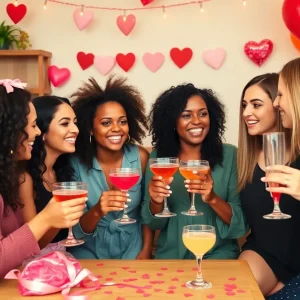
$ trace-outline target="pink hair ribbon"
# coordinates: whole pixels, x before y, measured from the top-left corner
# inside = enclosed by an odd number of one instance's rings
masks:
[[[2,85],[6,88],[6,92],[9,93],[10,93],[14,91],[14,87],[17,88],[24,89],[27,85],[27,83],[23,83],[18,79],[13,80],[9,79],[0,79],[0,85]]]

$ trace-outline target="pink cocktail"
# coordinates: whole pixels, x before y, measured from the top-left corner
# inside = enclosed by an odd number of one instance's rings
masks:
[[[111,169],[109,175],[109,176],[111,183],[122,191],[126,193],[135,185],[138,183],[140,176],[140,172],[138,169],[130,168],[117,168],[115,169]],[[131,218],[126,214],[126,210],[124,208],[124,212],[122,217],[118,219],[115,220],[115,222],[125,225],[127,224],[131,224],[136,222],[136,220]]]

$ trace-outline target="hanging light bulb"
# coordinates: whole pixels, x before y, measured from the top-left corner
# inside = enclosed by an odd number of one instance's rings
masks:
[[[18,0],[15,0],[15,1],[14,5],[17,6],[18,6]]]
[[[127,19],[126,14],[126,10],[124,10],[123,20],[125,23]]]
[[[49,0],[45,0],[44,5],[44,10],[48,9],[47,8],[47,1]]]
[[[163,16],[165,20],[167,17],[166,11],[165,10],[165,6],[162,6],[163,12]]]
[[[246,4],[246,0],[243,0],[243,5],[246,6],[247,2]]]
[[[200,10],[202,14],[204,11],[203,5],[202,1],[199,2],[200,6]]]
[[[83,16],[84,12],[84,4],[83,6],[82,4],[81,9],[80,15]]]

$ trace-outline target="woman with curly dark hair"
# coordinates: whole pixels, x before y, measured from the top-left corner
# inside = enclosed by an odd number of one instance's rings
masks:
[[[20,165],[21,161],[30,160],[32,148],[36,137],[40,135],[40,131],[36,123],[36,112],[34,107],[31,102],[31,96],[29,92],[23,89],[25,85],[17,80],[4,79],[0,81],[0,189],[0,280],[10,269],[18,267],[24,260],[34,255],[39,253],[40,249],[37,241],[40,240],[47,231],[52,228],[67,228],[76,224],[82,214],[86,199],[79,199],[62,202],[56,202],[53,198],[42,211],[29,221],[24,223],[21,210],[22,206],[19,194],[20,190],[20,183],[24,180],[23,171]]]
[[[139,92],[132,86],[126,83],[126,79],[110,77],[107,82],[105,89],[101,88],[93,77],[73,94],[73,107],[77,116],[80,133],[76,142],[76,156],[73,161],[73,166],[78,179],[87,182],[89,195],[85,214],[81,217],[79,225],[73,230],[76,237],[85,239],[85,243],[81,246],[71,249],[71,253],[77,258],[120,259],[146,259],[151,257],[152,245],[152,230],[141,224],[140,215],[140,205],[144,189],[143,175],[145,170],[149,155],[146,149],[133,143],[141,143],[147,128],[147,120],[145,114],[145,105]],[[139,168],[141,175],[139,181],[127,194],[115,188],[109,178],[110,168]],[[123,225],[116,223],[115,220],[121,216],[125,207],[129,217],[137,220],[136,223]]]
[[[216,229],[217,240],[214,246],[203,258],[216,259],[224,259],[237,258],[239,249],[236,239],[246,234],[246,228],[240,204],[239,195],[237,189],[236,147],[222,143],[225,126],[225,118],[224,107],[211,90],[195,88],[193,84],[186,84],[173,87],[161,94],[153,105],[150,114],[150,131],[152,135],[152,143],[155,150],[151,153],[150,158],[163,157],[176,157],[183,161],[190,160],[208,160],[212,171],[202,180],[185,180],[178,172],[166,182],[160,176],[153,176],[148,166],[146,173],[146,185],[149,189],[149,193],[145,196],[142,206],[142,216],[151,229],[161,230],[158,240],[156,252],[156,258],[171,259],[189,259],[194,256],[184,245],[182,241],[182,234],[183,226],[193,224],[200,224],[213,225]],[[198,216],[187,216],[180,213],[189,209],[190,201],[188,192],[196,194],[195,201],[196,209],[205,214]],[[177,214],[177,216],[168,218],[154,217],[163,210],[163,198],[168,196],[168,202],[171,211]],[[170,190],[171,183],[172,193]]]
[[[75,142],[78,134],[77,119],[68,99],[55,96],[42,96],[35,98],[32,102],[37,112],[37,125],[41,131],[41,135],[36,137],[32,152],[32,156],[28,163],[27,171],[25,174],[25,180],[20,188],[20,194],[24,207],[22,211],[25,222],[29,221],[38,213],[43,210],[52,197],[52,183],[57,182],[72,181],[74,172],[70,164],[69,159],[70,153],[75,153]],[[49,231],[45,235],[39,242],[41,248],[45,247],[51,242],[55,243],[66,238],[68,232],[66,229],[60,230],[54,228]]]

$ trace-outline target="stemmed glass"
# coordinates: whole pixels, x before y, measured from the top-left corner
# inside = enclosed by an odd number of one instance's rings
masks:
[[[140,176],[140,172],[138,169],[134,168],[113,168],[115,169],[110,169],[109,176],[111,183],[122,191],[126,193],[135,185],[136,185],[139,180]],[[124,207],[124,211],[122,217],[113,221],[117,223],[124,225],[131,224],[136,222],[136,220],[129,217],[126,212],[126,210]]]
[[[285,134],[282,132],[275,132],[271,133],[267,133],[263,134],[263,148],[264,152],[265,166],[280,165],[285,165],[286,155],[285,138]],[[282,213],[279,206],[280,198],[282,193],[274,193],[270,193],[273,199],[274,203],[274,208],[272,213],[263,216],[263,218],[268,219],[273,219],[277,220],[288,219],[292,217],[287,214]],[[269,185],[271,187],[277,187],[282,186],[278,183],[270,182]],[[266,175],[268,175],[269,171]]]
[[[154,174],[162,177],[164,182],[165,182],[171,177],[175,174],[178,169],[179,165],[179,161],[178,158],[151,158],[150,160],[149,158],[149,163],[150,169]],[[164,207],[162,212],[154,215],[157,217],[172,217],[177,215],[177,214],[170,212],[168,208],[167,202],[167,198],[164,198]]]
[[[71,200],[81,198],[86,198],[88,194],[88,187],[87,183],[83,182],[57,182],[53,184],[52,189],[52,193],[55,200],[59,202]],[[80,245],[84,243],[84,241],[82,240],[77,240],[73,235],[72,228],[69,228],[68,235],[68,237],[64,240],[60,241],[59,244],[65,247],[72,247]]]
[[[208,160],[192,160],[182,161],[181,159],[180,163],[179,170],[182,176],[186,179],[191,180],[195,179],[200,180],[204,178],[208,174],[210,169]],[[203,215],[203,212],[200,212],[196,210],[195,205],[195,193],[189,193],[191,196],[191,205],[189,210],[181,212],[182,214],[190,216],[196,216]]]
[[[197,268],[198,268],[197,273],[196,279],[193,281],[189,281],[185,284],[188,288],[195,289],[207,289],[212,287],[212,284],[203,280],[201,265],[202,259],[205,253],[211,249],[214,245],[216,241],[216,237],[215,228],[209,225],[188,225],[183,227],[183,234],[182,236],[184,245],[196,256]]]

